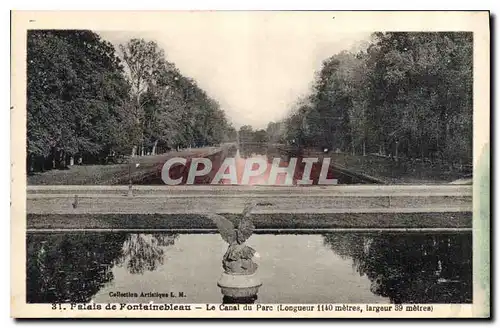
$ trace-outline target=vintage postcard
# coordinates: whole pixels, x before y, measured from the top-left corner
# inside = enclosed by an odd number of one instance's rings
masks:
[[[12,120],[11,315],[17,318],[68,317],[215,318],[490,318],[490,116],[490,12],[212,11],[118,11],[44,12],[13,11],[12,16]]]

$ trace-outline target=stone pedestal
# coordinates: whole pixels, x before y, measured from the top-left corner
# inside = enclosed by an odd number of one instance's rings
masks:
[[[262,284],[259,278],[256,273],[250,275],[236,274],[230,274],[223,272],[217,284],[221,289],[222,295],[232,298],[248,298],[257,295],[259,288]]]

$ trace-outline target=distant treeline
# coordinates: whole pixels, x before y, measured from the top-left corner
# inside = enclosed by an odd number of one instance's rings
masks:
[[[164,53],[155,42],[135,38],[121,46],[118,53],[112,44],[100,38],[99,34],[86,30],[32,30],[28,32],[27,63],[27,164],[28,172],[66,166],[70,161],[88,163],[102,163],[109,155],[156,154],[160,148],[164,150],[173,148],[205,146],[236,139],[236,131],[229,123],[218,103],[197,86],[195,81],[182,75],[172,62],[167,61]]]
[[[299,100],[291,113],[282,123],[285,127],[282,139],[303,146],[326,147],[330,149],[357,154],[376,153],[414,159],[430,159],[458,163],[472,163],[472,132],[473,40],[472,33],[456,32],[444,33],[396,32],[392,33],[374,33],[366,50],[354,53],[345,51],[326,59],[316,77],[310,95]]]

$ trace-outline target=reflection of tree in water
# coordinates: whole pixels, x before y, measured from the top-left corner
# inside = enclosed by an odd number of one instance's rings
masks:
[[[159,265],[163,265],[164,261],[164,248],[174,244],[177,237],[177,235],[169,234],[129,234],[122,247],[122,256],[118,259],[117,264],[122,266],[124,263],[131,274],[141,274],[147,271],[153,271],[157,269]]]
[[[161,234],[90,233],[77,233],[66,234],[57,233],[53,234],[27,234],[27,303],[77,302],[87,302],[107,283],[111,282],[114,278],[111,269],[116,264],[120,265],[124,264],[131,274],[142,273],[147,270],[154,270],[163,263],[164,247],[174,244],[177,235]]]
[[[343,234],[329,234],[324,236],[325,243],[336,253],[345,258],[352,258],[355,269],[362,275],[366,275],[372,283],[371,289],[375,294],[390,298],[393,303],[465,303],[472,302],[472,234],[437,235],[423,234],[367,234],[345,233]]]
[[[120,256],[125,235],[121,234],[82,234],[27,234],[27,277],[26,282],[28,303],[77,302],[88,302],[97,291],[114,278],[111,269],[116,258]]]
[[[272,159],[277,157],[278,159],[280,156],[280,152],[276,149],[272,147],[270,147],[266,145],[242,145],[239,149],[239,153],[241,157],[245,159],[260,156],[267,156],[270,162],[272,162]]]

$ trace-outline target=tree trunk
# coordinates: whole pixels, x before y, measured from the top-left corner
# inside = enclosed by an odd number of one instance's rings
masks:
[[[363,156],[366,156],[366,147],[365,140],[363,140]]]
[[[55,169],[56,167],[56,158],[57,152],[54,151],[51,156],[52,165],[52,169]]]
[[[27,157],[27,169],[28,173],[32,173],[34,170],[34,156],[30,153]]]
[[[158,142],[158,140],[155,140],[151,153],[151,155],[156,155],[156,150]]]
[[[66,155],[65,157],[65,152],[66,151],[62,150],[59,152],[58,163],[58,168],[60,169],[64,169],[66,165],[65,161]]]

